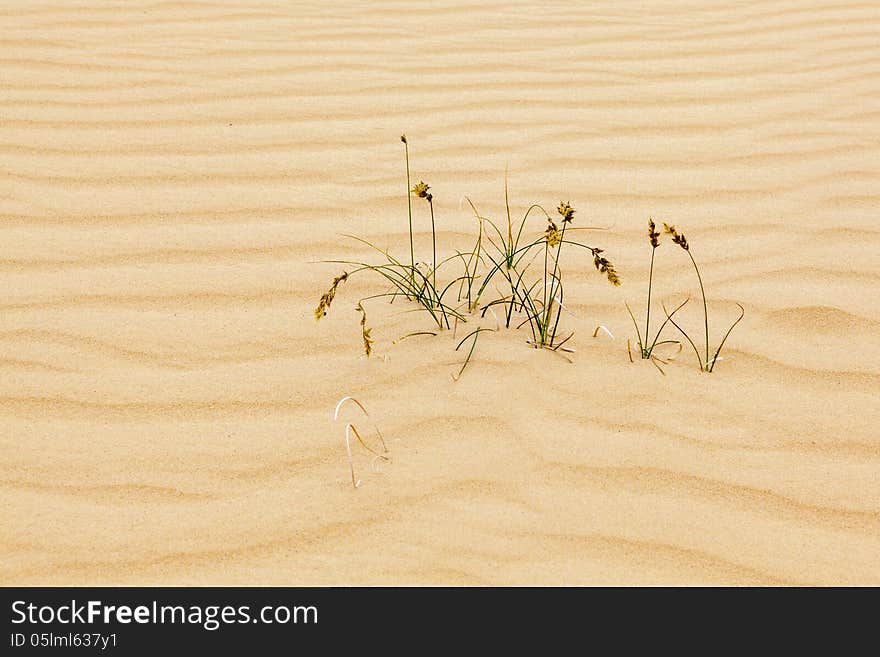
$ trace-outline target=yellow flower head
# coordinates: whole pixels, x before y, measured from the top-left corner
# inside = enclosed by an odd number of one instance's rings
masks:
[[[428,190],[431,188],[423,181],[421,181],[413,187],[412,192],[417,196],[421,198],[427,198],[429,195]]]
[[[563,222],[568,223],[572,222],[575,211],[568,202],[561,202],[557,209],[558,213],[563,217]]]
[[[545,238],[548,246],[553,247],[559,245],[562,239],[561,233],[555,223],[550,222],[545,232]]]

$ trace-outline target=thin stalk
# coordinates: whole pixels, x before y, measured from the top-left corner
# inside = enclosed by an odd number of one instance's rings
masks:
[[[561,314],[562,306],[562,301],[564,294],[560,279],[558,288],[559,300],[559,309],[558,307],[555,323],[551,334],[550,345],[552,347],[556,335]]]
[[[687,252],[692,262],[699,281],[704,308],[705,340],[705,366],[709,367],[709,338],[708,315],[707,304],[706,297],[702,280],[698,267],[689,249],[685,252]]]
[[[545,239],[544,250],[543,286],[542,301],[542,313],[540,330],[541,340],[541,347],[546,342],[547,314],[547,267],[549,246]]]
[[[411,266],[414,271],[415,268],[414,252],[413,231],[412,204],[411,197],[411,190],[410,167],[408,153],[408,142],[404,138],[407,181],[407,196],[408,206],[409,232],[411,252]],[[413,282],[414,280],[414,274],[412,274]]]
[[[556,282],[558,281],[557,275],[561,250],[564,240],[565,233],[567,226],[567,222],[563,221],[562,231],[560,237],[560,241],[557,247],[557,253],[554,259],[554,269],[550,280],[551,288],[550,302],[552,306],[555,295],[554,294]],[[554,327],[553,333],[550,337],[551,346],[554,337],[556,328]],[[561,281],[558,282],[561,289]],[[558,324],[558,314],[557,316],[557,326]]]
[[[436,288],[436,271],[437,267],[436,244],[435,221],[434,219],[433,202],[431,198],[428,199],[430,209],[432,233],[432,247],[433,251],[432,258],[432,275],[434,287]]]
[[[638,325],[634,315],[632,311],[627,302],[624,302],[629,315],[631,318],[635,329],[637,333],[637,338],[640,351],[643,359],[647,358],[645,344],[648,338],[645,338],[645,343],[643,343]]]
[[[663,309],[668,321],[670,322],[682,333],[694,350],[697,357],[700,364],[701,371],[705,370],[705,366],[700,362],[701,358],[698,350],[692,339],[690,337],[674,319],[672,319],[672,315],[667,311],[664,304]]]
[[[647,342],[649,334],[649,328],[651,305],[652,282],[654,263],[656,248],[652,248],[652,253],[649,272],[649,282],[647,300],[645,340]]]
[[[743,306],[737,303],[741,311],[739,318],[732,324],[724,336],[715,353],[712,359],[711,365],[708,368],[708,372],[712,372],[725,342],[735,326],[743,319],[745,312]]]
[[[669,342],[676,342],[672,341],[658,342],[660,336],[667,323],[670,321],[671,317],[675,315],[689,300],[689,297],[679,305],[669,314],[669,318],[662,323],[660,328],[655,336],[654,340],[651,345],[647,347],[647,355],[650,356],[654,348],[659,344],[663,344]],[[646,341],[647,343],[648,336],[646,336]]]
[[[508,255],[514,246],[512,232],[512,223],[510,211],[509,196],[507,173],[507,169],[505,172],[505,204],[507,217],[508,231],[508,240],[507,245]],[[512,262],[508,256],[508,270],[512,266]]]
[[[460,341],[455,350],[458,351],[467,339],[472,336],[474,338],[467,356],[462,366],[457,375],[453,375],[453,380],[458,381],[468,364],[472,356],[480,333],[484,331],[491,331],[495,329],[480,327],[471,332]]]
[[[540,209],[544,214],[546,218],[551,219],[549,214],[540,204],[534,204],[529,207],[524,215],[519,228],[516,239],[511,247],[512,251],[511,255],[518,250],[519,242],[527,219],[533,209]]]

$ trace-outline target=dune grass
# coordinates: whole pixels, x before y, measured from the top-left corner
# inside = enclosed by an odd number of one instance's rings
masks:
[[[402,134],[407,182],[407,214],[411,261],[403,261],[361,237],[348,236],[381,256],[380,261],[335,260],[325,261],[345,266],[345,271],[333,280],[329,289],[322,296],[315,311],[316,320],[325,317],[335,299],[339,285],[353,276],[368,272],[379,277],[385,284],[385,290],[359,299],[356,308],[361,315],[361,334],[364,354],[369,357],[373,351],[373,341],[366,323],[365,302],[382,299],[392,302],[400,299],[430,318],[433,328],[415,330],[399,339],[422,335],[435,336],[460,324],[479,323],[494,306],[504,307],[504,325],[507,329],[528,326],[531,333],[529,343],[536,348],[558,349],[571,338],[572,332],[561,339],[559,329],[564,303],[564,288],[561,264],[563,247],[585,249],[591,255],[595,267],[615,286],[621,283],[616,271],[601,249],[572,238],[575,209],[567,202],[559,203],[556,220],[539,204],[530,205],[515,228],[512,218],[508,187],[505,180],[506,226],[502,229],[498,224],[480,214],[473,203],[468,199],[477,221],[477,236],[469,251],[457,251],[438,261],[434,196],[429,185],[422,180],[413,186],[408,138]],[[414,234],[414,198],[427,202],[431,231],[431,260],[425,264],[416,259]],[[498,330],[478,325],[457,342],[456,352],[469,343],[467,355],[455,379],[459,378],[471,360],[479,337],[483,332]],[[543,233],[526,238],[526,223],[534,214],[541,214],[546,221]],[[488,301],[484,297],[497,276],[504,279],[508,291]],[[532,265],[540,258],[541,266],[537,269]]]
[[[383,299],[392,303],[399,300],[411,311],[427,317],[431,327],[417,326],[397,341],[417,336],[437,336],[450,330],[455,337],[460,323],[473,325],[457,343],[454,351],[468,350],[458,373],[451,376],[457,381],[471,361],[480,335],[491,330],[529,328],[528,344],[537,349],[572,352],[566,345],[575,333],[563,329],[562,314],[567,313],[563,266],[585,250],[595,268],[614,287],[621,285],[620,276],[601,248],[584,243],[579,234],[595,228],[574,226],[575,210],[569,202],[560,202],[554,216],[539,204],[530,204],[518,220],[513,220],[506,177],[504,188],[505,221],[498,223],[480,213],[470,198],[466,198],[476,219],[477,233],[472,247],[466,251],[456,250],[439,261],[434,196],[430,186],[421,179],[414,186],[407,135],[402,135],[407,186],[407,213],[410,261],[402,260],[364,238],[345,235],[381,257],[377,261],[339,260],[324,261],[344,266],[344,272],[333,279],[314,312],[319,321],[329,311],[340,285],[352,276],[370,273],[384,285],[384,290],[358,299],[363,353],[368,357],[372,355],[374,342],[367,321],[366,303]],[[669,362],[656,356],[654,350],[662,344],[682,344],[676,340],[660,340],[667,323],[673,325],[683,334],[698,355],[701,370],[712,372],[728,336],[743,315],[726,332],[713,356],[709,355],[708,312],[703,282],[686,239],[671,226],[664,225],[673,242],[688,252],[698,277],[703,300],[706,335],[705,354],[701,356],[693,341],[674,319],[687,300],[669,312],[653,334],[651,327],[654,264],[660,236],[653,219],[649,219],[648,235],[652,250],[649,271],[644,335],[629,305],[625,304],[634,325],[641,359],[649,360],[663,372],[659,364]],[[431,260],[424,263],[416,258],[414,198],[426,201],[431,233]],[[495,308],[503,310],[504,319],[494,329],[481,324],[488,312],[495,316]],[[529,221],[540,217],[544,222],[542,231],[531,232]]]
[[[612,285],[620,286],[620,280],[614,267],[603,255],[603,250],[566,237],[576,210],[567,202],[561,202],[556,211],[561,217],[561,229],[551,215],[540,205],[532,205],[525,212],[514,239],[507,189],[505,185],[505,202],[507,213],[507,235],[491,220],[484,220],[494,230],[498,242],[491,236],[486,239],[495,250],[494,254],[487,253],[486,257],[492,264],[477,293],[478,300],[498,274],[505,279],[510,292],[482,306],[482,315],[495,304],[506,307],[506,327],[510,329],[515,311],[525,316],[515,328],[528,324],[532,336],[529,342],[536,348],[556,349],[561,343],[557,342],[560,317],[564,307],[564,287],[560,265],[563,246],[579,247],[590,251],[596,269],[605,275]],[[526,222],[533,210],[541,210],[548,224],[541,236],[521,246],[521,239]],[[543,255],[541,274],[533,279],[527,277],[534,261]]]
[[[676,227],[664,223],[664,232],[671,237],[673,242],[686,252],[692,264],[698,280],[703,304],[705,348],[703,356],[689,335],[673,318],[677,309],[670,313],[664,309],[667,319],[679,330],[694,350],[701,370],[709,373],[713,372],[725,343],[732,331],[745,315],[745,310],[741,304],[736,304],[741,311],[739,316],[728,328],[710,359],[710,347],[708,307],[705,289],[700,271],[691,251],[690,246],[684,234],[676,229]]]
[[[648,236],[651,247],[651,256],[649,268],[644,336],[642,334],[635,316],[629,304],[625,302],[625,306],[636,330],[636,337],[640,355],[643,360],[651,360],[663,374],[663,370],[657,363],[658,359],[662,362],[653,352],[657,346],[665,344],[681,344],[673,340],[660,340],[661,334],[671,319],[688,301],[687,299],[674,309],[654,334],[652,339],[650,327],[652,304],[653,278],[656,254],[656,250],[660,245],[660,234],[653,219],[648,218]]]

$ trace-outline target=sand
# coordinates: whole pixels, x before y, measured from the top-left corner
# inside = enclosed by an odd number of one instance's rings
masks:
[[[880,229],[877,225],[880,175],[880,8],[873,2],[618,2],[535,7],[518,3],[470,6],[447,2],[367,3],[347,7],[245,2],[3,2],[0,113],[0,486],[0,581],[4,584],[486,584],[880,584]],[[405,256],[407,249],[403,132],[411,139],[413,175],[433,186],[441,252],[468,247],[475,222],[462,197],[469,196],[486,216],[502,219],[505,169],[514,210],[570,199],[579,225],[606,228],[588,235],[616,263],[624,285],[609,287],[586,257],[572,257],[565,269],[573,362],[527,347],[525,331],[486,332],[460,382],[451,380],[462,359],[451,335],[394,340],[431,325],[425,318],[379,302],[368,304],[377,353],[361,356],[356,299],[384,288],[367,276],[344,284],[328,318],[316,324],[314,303],[340,268],[318,260],[369,256],[339,234],[355,232]],[[704,273],[715,341],[743,303],[746,311],[713,375],[702,374],[686,351],[661,374],[648,362],[629,363],[625,340],[634,336],[623,301],[643,312],[650,250],[644,228],[649,215],[684,229]],[[365,403],[387,438],[392,462],[372,469],[368,455],[354,452],[362,487],[353,490],[334,405],[345,394]],[[666,241],[657,253],[656,299],[669,303],[699,292],[684,253]],[[431,239],[426,208],[416,205],[416,249],[428,259]],[[702,337],[699,302],[682,311],[682,321]],[[599,323],[615,336],[590,337]]]

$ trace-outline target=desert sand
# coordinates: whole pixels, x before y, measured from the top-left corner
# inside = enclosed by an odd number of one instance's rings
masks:
[[[880,194],[880,8],[875,2],[626,2],[533,6],[513,2],[469,5],[445,0],[427,3],[4,2],[0,27],[0,389],[2,584],[574,585],[587,584],[880,584]],[[356,300],[385,288],[365,275],[343,285],[326,320],[315,322],[314,305],[340,267],[321,260],[371,257],[341,234],[356,233],[403,256],[408,253],[402,131],[410,137],[413,176],[433,186],[441,252],[468,248],[475,225],[465,195],[487,216],[501,221],[506,170],[514,212],[567,199],[621,273],[622,287],[609,287],[586,256],[570,258],[565,270],[573,362],[528,347],[525,330],[484,333],[460,382],[451,380],[463,359],[451,335],[395,340],[431,324],[402,305],[369,304],[376,354],[362,356]],[[650,249],[644,228],[649,215],[683,229],[702,268],[710,301],[713,342],[744,305],[746,312],[713,374],[701,373],[688,351],[660,371],[627,358],[626,339],[635,337],[623,301],[643,313]],[[368,454],[354,452],[362,487],[353,490],[334,404],[346,394],[364,402],[388,440],[392,462],[372,468]],[[699,292],[686,255],[666,240],[657,253],[656,300],[668,303]],[[416,249],[429,258],[430,226],[424,205],[416,205]],[[682,311],[682,322],[702,337],[700,305]]]

